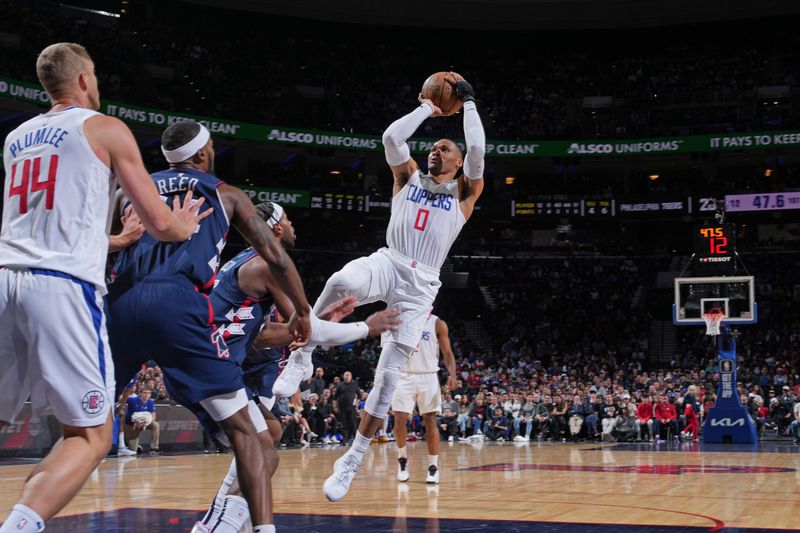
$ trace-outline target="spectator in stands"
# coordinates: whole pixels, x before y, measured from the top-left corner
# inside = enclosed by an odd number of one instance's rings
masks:
[[[654,407],[649,394],[645,393],[642,397],[642,400],[637,407],[636,422],[637,436],[638,440],[645,440],[653,438],[653,419]],[[645,437],[645,432],[647,435],[647,439]]]
[[[611,435],[615,425],[617,422],[617,415],[618,417],[617,407],[611,395],[607,394],[604,398],[604,400],[601,404],[600,411],[602,430],[602,436],[603,440],[611,440]]]
[[[329,389],[325,389],[317,406],[317,416],[321,419],[324,424],[324,428],[322,428],[322,433],[315,431],[323,436],[322,441],[325,444],[336,443],[340,441],[336,435],[340,432],[337,429],[338,424],[333,410],[333,406],[331,400],[331,393]]]
[[[488,418],[487,415],[487,408],[484,404],[483,397],[478,395],[473,402],[469,416],[472,424],[473,432],[472,437],[479,437],[483,435],[484,426]]]
[[[443,387],[442,397],[441,412],[444,413],[445,409],[449,409],[455,414],[457,411],[457,402],[452,398],[451,394],[447,389]]]
[[[343,376],[343,380],[336,388],[335,399],[338,410],[338,416],[342,423],[344,436],[346,441],[350,441],[355,435],[358,425],[358,419],[356,405],[361,390],[357,383],[353,381],[351,372],[346,371]]]
[[[698,440],[699,436],[699,423],[700,409],[697,402],[698,388],[694,385],[690,385],[687,390],[687,394],[683,398],[684,413],[686,418],[686,425],[681,435],[686,439]]]
[[[303,412],[309,426],[311,433],[324,436],[327,432],[327,429],[324,416],[319,407],[318,396],[316,393],[311,393],[308,398],[303,407]]]
[[[326,388],[327,385],[324,378],[324,368],[318,367],[315,372],[315,376],[311,381],[309,388],[310,393],[317,395],[318,399],[322,397],[323,392]]]
[[[596,438],[599,433],[598,428],[601,414],[602,404],[596,392],[592,393],[590,390],[588,401],[586,405],[586,412],[585,421],[587,437],[591,439]]]
[[[630,402],[630,397],[626,392],[622,397],[622,403],[618,405],[618,416],[612,432],[612,436],[614,440],[619,441],[626,442],[635,440],[638,436],[637,423],[637,412],[634,404]]]
[[[458,431],[458,423],[455,411],[449,406],[443,408],[443,415],[439,418],[438,423],[441,436],[449,442],[455,442]]]
[[[536,406],[533,415],[535,436],[544,438],[550,434],[552,430],[551,425],[550,397],[546,396],[540,400],[538,393],[534,393],[534,397],[533,400]]]
[[[518,413],[518,417],[513,420],[515,434],[514,441],[521,442],[529,441],[534,422],[534,412],[537,406],[537,404],[534,397],[539,395],[527,394],[525,403],[521,407]],[[520,431],[524,426],[524,433]]]
[[[289,402],[289,409],[299,432],[298,441],[304,446],[309,446],[312,439],[318,436],[317,434],[312,431],[309,425],[307,417],[311,413],[306,411],[300,394],[296,394]]]
[[[138,453],[138,443],[141,433],[146,430],[152,432],[150,451],[150,455],[160,455],[159,443],[160,429],[158,421],[156,419],[157,416],[155,404],[151,396],[153,392],[149,389],[143,389],[138,395],[134,394],[130,395],[126,401],[126,409],[124,431],[124,436],[127,448]]]
[[[573,440],[577,440],[583,427],[587,411],[587,407],[582,400],[580,395],[573,395],[573,401],[566,414],[569,425],[570,437]]]
[[[799,401],[793,405],[793,415],[794,419],[790,425],[790,435],[794,438],[793,445],[800,446],[800,401]]]
[[[778,435],[785,435],[787,430],[793,419],[793,407],[795,403],[795,399],[791,393],[791,388],[787,385],[782,385],[782,394],[779,398],[779,418],[777,422],[778,424]]]
[[[508,419],[502,407],[496,406],[491,417],[487,422],[485,426],[484,433],[485,437],[493,441],[501,441],[508,440],[509,434],[509,430]]]
[[[564,431],[566,423],[566,416],[569,406],[567,402],[563,400],[561,394],[556,394],[551,405],[552,439],[556,442],[563,438]]]
[[[466,433],[467,427],[470,422],[471,405],[468,397],[465,392],[463,395],[458,394],[454,397],[457,402],[457,407],[456,411],[459,430],[459,436],[463,439],[467,437]]]
[[[679,428],[677,418],[677,413],[674,405],[670,403],[667,394],[661,394],[659,401],[654,410],[654,421],[653,425],[654,439],[657,442],[665,442],[661,437],[661,429],[665,426],[671,430],[674,439],[678,440]]]
[[[522,404],[519,394],[513,392],[508,399],[504,399],[503,405],[504,411],[511,419],[516,420],[519,416],[520,411]]]

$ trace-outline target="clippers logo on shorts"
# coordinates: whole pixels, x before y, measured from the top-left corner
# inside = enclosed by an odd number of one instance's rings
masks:
[[[84,395],[82,402],[82,407],[85,412],[91,415],[101,412],[104,406],[105,402],[104,394],[100,391],[96,390],[92,390]]]

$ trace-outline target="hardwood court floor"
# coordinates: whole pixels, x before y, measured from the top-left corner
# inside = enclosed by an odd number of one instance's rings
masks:
[[[410,481],[404,484],[396,481],[395,444],[373,444],[348,496],[339,503],[327,503],[320,489],[335,459],[345,450],[341,446],[280,451],[281,464],[274,480],[276,523],[282,531],[333,531],[358,528],[362,531],[464,531],[463,522],[451,522],[456,519],[479,520],[494,531],[668,531],[775,528],[800,530],[800,452],[789,444],[763,445],[759,448],[685,443],[677,447],[627,444],[451,444],[443,443],[440,457],[441,483],[437,487],[424,484],[427,450],[424,442],[409,443]],[[94,473],[80,494],[61,514],[90,516],[75,524],[73,518],[52,521],[47,531],[94,531],[186,531],[198,514],[186,512],[204,509],[213,496],[233,456],[200,454],[106,460]],[[17,496],[31,465],[0,465],[0,513],[5,514]],[[115,517],[114,528],[102,516]],[[119,509],[138,509],[135,511],[108,513]],[[305,517],[302,529],[297,517]],[[147,527],[159,521],[159,528]]]

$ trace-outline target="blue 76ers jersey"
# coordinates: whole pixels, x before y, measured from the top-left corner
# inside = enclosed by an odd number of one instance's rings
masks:
[[[121,252],[114,266],[113,277],[118,278],[128,277],[132,283],[148,276],[159,276],[182,275],[189,279],[199,288],[208,290],[212,287],[220,261],[220,255],[225,245],[229,224],[218,190],[223,181],[210,174],[191,168],[165,170],[152,175],[158,192],[171,208],[174,196],[179,196],[181,202],[187,190],[192,190],[195,198],[205,197],[205,204],[201,208],[201,212],[213,206],[213,214],[201,221],[196,232],[189,240],[181,242],[160,242],[146,232],[137,243]]]
[[[269,316],[269,311],[272,304],[272,298],[258,299],[243,292],[239,286],[238,279],[238,271],[245,264],[259,255],[254,249],[248,248],[223,265],[219,272],[214,288],[210,296],[211,302],[214,312],[214,323],[218,328],[217,332],[224,340],[231,352],[231,358],[241,365],[244,361],[248,346],[255,340],[263,325],[265,316]]]

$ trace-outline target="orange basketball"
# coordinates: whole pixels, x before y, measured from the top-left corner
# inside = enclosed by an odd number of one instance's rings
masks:
[[[458,97],[453,87],[450,82],[454,83],[465,79],[456,72],[438,72],[428,77],[423,84],[421,91],[423,97],[431,100],[436,106],[440,108],[445,116],[452,115],[458,112],[462,108],[463,103]]]

